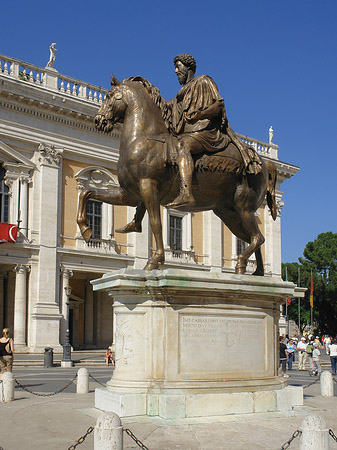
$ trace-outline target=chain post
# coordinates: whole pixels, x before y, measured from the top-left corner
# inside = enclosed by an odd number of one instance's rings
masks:
[[[134,435],[130,429],[123,429],[124,432],[133,439],[136,444],[142,449],[145,450],[149,450],[148,447],[147,447]]]
[[[48,397],[56,395],[64,391],[74,382],[77,377],[77,374],[76,374],[73,379],[69,381],[69,383],[62,388],[55,392],[51,393],[37,393],[27,388],[23,385],[15,378],[14,378],[17,385],[24,390],[29,393],[34,395],[44,397]]]
[[[281,450],[285,450],[289,448],[293,440],[302,434],[303,433],[299,430],[296,430],[292,435],[288,441],[281,447]]]
[[[85,435],[81,437],[77,440],[77,443],[69,447],[68,450],[72,450],[76,449],[77,446],[83,443],[87,436],[91,434],[93,432],[94,428],[95,427],[89,427]]]

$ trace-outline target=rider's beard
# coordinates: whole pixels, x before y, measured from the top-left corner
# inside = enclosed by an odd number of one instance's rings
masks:
[[[188,69],[186,67],[182,67],[177,73],[178,80],[181,85],[184,85],[186,83],[188,75]]]

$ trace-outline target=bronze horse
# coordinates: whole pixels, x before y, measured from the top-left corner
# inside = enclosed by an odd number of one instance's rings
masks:
[[[87,243],[92,235],[86,216],[86,203],[88,199],[96,199],[113,205],[138,206],[138,219],[136,214],[132,227],[123,231],[141,231],[141,221],[147,209],[156,244],[156,250],[145,266],[145,270],[156,269],[165,260],[160,209],[160,205],[166,205],[176,198],[179,191],[179,183],[178,168],[168,156],[170,134],[164,119],[166,102],[160,95],[159,91],[146,80],[139,77],[126,80],[120,83],[112,77],[111,90],[102,104],[95,119],[96,128],[109,133],[117,122],[123,122],[120,140],[120,153],[118,165],[118,179],[121,187],[113,187],[104,192],[97,190],[85,190],[80,193],[77,221],[84,239]],[[244,174],[242,156],[234,144],[230,144],[223,153],[221,170],[217,169],[218,154],[210,155],[200,163],[200,155],[194,158],[196,167],[193,180],[193,193],[196,205],[179,209],[192,212],[212,210],[237,237],[249,243],[246,249],[239,255],[235,270],[239,274],[245,273],[248,259],[255,251],[257,266],[254,275],[264,275],[264,270],[261,249],[264,239],[256,220],[255,213],[267,195],[267,202],[275,221],[276,215],[275,195],[276,169],[274,163],[262,161],[261,171],[257,174]]]

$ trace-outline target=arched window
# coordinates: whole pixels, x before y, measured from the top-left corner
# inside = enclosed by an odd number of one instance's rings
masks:
[[[5,174],[5,170],[4,168],[0,166],[0,222],[3,222],[8,223],[9,219],[9,189],[6,185],[4,181]]]

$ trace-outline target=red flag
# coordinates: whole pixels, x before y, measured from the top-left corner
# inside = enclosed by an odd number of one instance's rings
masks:
[[[17,239],[17,235],[18,227],[14,225],[6,223],[0,223],[0,244],[9,243],[15,243]]]
[[[311,274],[310,291],[310,305],[312,309],[314,307],[313,302],[313,294],[314,290],[313,281],[312,272],[311,270]]]
[[[291,298],[288,298],[287,301],[287,302],[288,307],[291,303]]]

